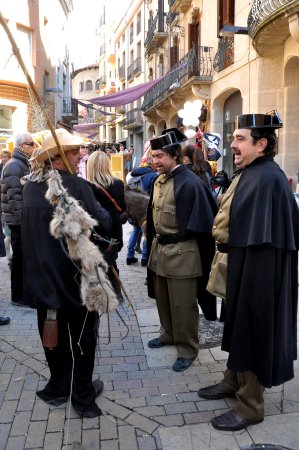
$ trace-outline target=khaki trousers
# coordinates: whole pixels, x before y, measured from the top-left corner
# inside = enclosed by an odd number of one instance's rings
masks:
[[[159,316],[163,329],[160,336],[160,341],[166,344],[175,345],[178,353],[178,358],[195,359],[199,349],[198,327],[199,319],[199,312],[197,300],[197,278],[181,279],[173,279],[154,275],[154,286]]]
[[[220,383],[227,393],[228,392],[234,394],[238,400],[237,404],[233,408],[233,410],[240,415],[248,420],[258,420],[264,418],[264,401],[263,396],[264,388],[258,381],[255,373],[248,371],[237,373],[230,371],[232,370],[227,369],[224,374],[224,378]]]

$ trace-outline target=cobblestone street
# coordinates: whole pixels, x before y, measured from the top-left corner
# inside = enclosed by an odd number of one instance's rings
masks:
[[[263,423],[235,433],[215,431],[209,422],[213,417],[228,410],[233,403],[233,399],[208,401],[198,398],[197,389],[219,381],[225,368],[226,354],[220,350],[220,343],[222,326],[218,324],[208,324],[201,318],[200,329],[201,348],[198,358],[186,372],[176,373],[170,369],[176,357],[175,348],[167,347],[152,350],[147,347],[147,339],[159,336],[159,322],[155,302],[148,297],[145,283],[146,269],[139,264],[129,266],[125,264],[126,244],[119,258],[119,269],[124,286],[136,309],[136,316],[126,301],[108,318],[105,314],[100,319],[98,348],[95,361],[94,378],[100,377],[105,383],[103,394],[96,401],[104,414],[98,419],[80,419],[69,403],[57,408],[50,407],[35,396],[36,391],[43,388],[49,375],[37,330],[35,309],[12,306],[10,302],[10,276],[6,258],[0,258],[1,282],[1,305],[0,314],[11,318],[10,324],[1,327],[0,358],[0,450],[38,449],[57,450],[64,448],[101,450],[176,450],[236,450],[254,443],[265,443],[280,444],[295,450],[299,450],[299,434],[297,429],[299,421],[299,365],[297,360],[295,379],[284,385],[265,391],[266,415]],[[128,240],[130,225],[125,225],[124,230],[124,241]]]

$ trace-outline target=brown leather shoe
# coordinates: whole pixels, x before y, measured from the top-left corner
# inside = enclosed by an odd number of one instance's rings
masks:
[[[213,427],[218,430],[225,431],[236,431],[241,430],[245,428],[250,425],[258,424],[264,420],[263,418],[258,420],[250,420],[246,419],[237,413],[233,410],[230,411],[219,416],[214,418],[211,422]]]
[[[200,389],[198,392],[198,396],[202,398],[210,400],[221,399],[227,397],[235,397],[235,395],[226,391],[225,390],[221,385],[220,383],[218,384],[213,385]]]

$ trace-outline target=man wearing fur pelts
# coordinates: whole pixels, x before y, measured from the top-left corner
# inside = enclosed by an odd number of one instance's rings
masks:
[[[97,233],[109,233],[111,226],[111,219],[109,214],[96,200],[88,183],[83,179],[76,176],[81,158],[80,152],[81,138],[72,135],[63,129],[57,129],[56,134],[65,155],[63,159],[51,134],[46,134],[41,148],[37,150],[31,161],[33,171],[27,178],[23,191],[23,206],[22,229],[24,260],[24,291],[28,306],[37,309],[38,326],[50,372],[50,379],[44,388],[36,392],[37,396],[50,405],[58,406],[65,403],[70,395],[73,407],[80,416],[90,418],[99,416],[101,411],[94,401],[103,388],[103,382],[99,379],[92,381],[96,343],[97,339],[98,315],[96,307],[90,305],[90,299],[86,294],[91,283],[95,285],[101,275],[97,272],[90,283],[91,278],[87,278],[86,266],[90,263],[91,269],[100,264],[106,269],[102,256],[96,253],[89,239],[90,227],[98,223]],[[102,285],[106,283],[105,272]],[[69,168],[74,174],[68,173]]]
[[[152,243],[148,266],[148,294],[156,299],[162,329],[159,337],[148,341],[149,348],[157,348],[167,345],[175,345],[177,350],[177,359],[171,368],[177,372],[186,370],[197,356],[199,348],[198,328],[199,314],[197,298],[207,319],[216,320],[216,298],[211,296],[206,303],[207,297],[201,288],[204,283],[199,283],[199,280],[207,279],[215,249],[211,232],[214,218],[217,210],[216,204],[208,188],[198,176],[188,170],[182,162],[181,142],[188,138],[176,128],[164,130],[162,136],[150,140],[151,144],[153,161],[160,176],[155,180],[150,202],[147,225],[148,244]]]

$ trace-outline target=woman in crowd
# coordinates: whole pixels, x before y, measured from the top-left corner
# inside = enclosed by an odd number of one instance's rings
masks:
[[[110,166],[110,159],[105,152],[99,150],[92,153],[89,157],[87,163],[87,179],[91,184],[96,197],[102,206],[109,211],[113,222],[112,229],[109,239],[114,239],[117,243],[109,247],[109,243],[97,240],[97,242],[109,266],[108,276],[120,302],[122,302],[123,298],[118,280],[115,275],[112,267],[119,273],[116,262],[117,254],[123,246],[123,240],[122,223],[125,223],[127,217],[126,210],[126,205],[124,195],[124,184],[120,179],[113,177]]]

